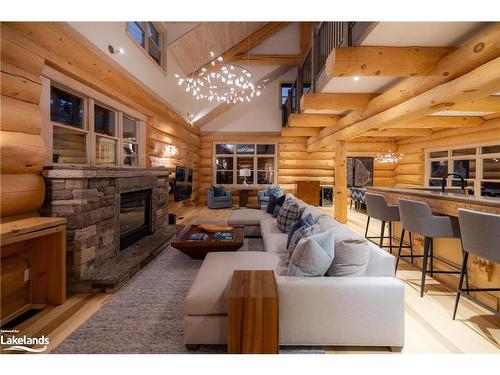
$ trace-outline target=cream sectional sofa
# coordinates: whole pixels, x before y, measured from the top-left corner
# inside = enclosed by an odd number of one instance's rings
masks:
[[[261,233],[264,247],[262,251],[225,253],[210,253],[205,259],[185,300],[184,339],[187,346],[202,344],[227,344],[227,295],[233,271],[237,269],[267,269],[275,271],[280,302],[280,345],[387,346],[399,351],[404,345],[404,285],[394,277],[395,258],[374,244],[370,244],[370,255],[366,275],[362,277],[287,277],[286,234],[279,231],[275,219],[263,210],[241,209],[232,212],[228,224],[244,224],[250,227],[251,234]],[[332,227],[336,243],[345,239],[354,239],[362,237],[316,208],[299,201],[320,225],[322,230]]]

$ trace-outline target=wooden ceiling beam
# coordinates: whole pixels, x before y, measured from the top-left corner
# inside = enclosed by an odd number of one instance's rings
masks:
[[[285,137],[306,137],[317,136],[319,132],[320,128],[306,127],[284,127],[286,128],[282,128],[281,135]]]
[[[298,65],[302,64],[305,56],[300,54],[298,55],[290,54],[292,55],[268,54],[252,54],[248,55],[242,54],[236,56],[231,62],[242,64],[249,64],[264,65],[268,64],[273,65]]]
[[[331,128],[326,128],[321,131],[318,139],[326,137],[339,129],[342,129],[382,112],[439,85],[452,80],[499,56],[500,56],[500,50],[498,47],[498,40],[500,40],[500,24],[495,24],[490,27],[480,34],[476,36],[464,45],[443,58],[437,65],[430,75],[419,78],[408,78],[371,100],[367,107],[363,110],[359,110],[353,111],[339,120],[335,129]],[[317,139],[309,139],[308,144],[316,143]]]
[[[483,118],[477,116],[465,117],[439,116],[429,116],[421,118],[410,121],[393,123],[390,127],[394,129],[425,128],[433,129],[434,128],[466,128],[475,127],[479,125],[484,122]]]
[[[428,129],[379,129],[375,130],[372,130],[364,133],[363,136],[372,137],[408,137],[413,136],[411,137],[419,136],[417,137],[429,136],[433,134],[432,130]]]
[[[312,151],[326,145],[330,145],[334,143],[338,140],[348,140],[362,135],[371,129],[383,126],[389,128],[391,122],[413,120],[444,109],[453,105],[457,102],[463,102],[467,100],[474,100],[491,94],[500,90],[500,71],[497,66],[500,66],[500,56],[466,74],[454,80],[438,86],[430,90],[376,115],[372,116],[349,127],[338,131],[326,137],[317,139],[313,144],[308,143],[308,151]]]
[[[297,127],[318,128],[322,128],[326,127],[335,126],[338,120],[341,116],[337,115],[323,114],[318,114],[294,113],[289,116],[288,125],[290,127]]]
[[[300,22],[300,46],[301,54],[304,55],[306,54],[310,47],[312,38],[312,22]]]
[[[301,111],[311,111],[334,110],[360,110],[365,108],[372,99],[379,94],[365,93],[305,93],[300,100],[300,107]]]
[[[462,103],[458,103],[448,108],[448,110],[459,111],[467,111],[490,112],[494,112],[492,113],[500,112],[500,96],[486,96],[488,97],[481,98],[474,100],[470,100]]]
[[[235,45],[222,54],[225,60],[230,62],[237,60],[239,55],[241,55],[255,47],[268,38],[276,33],[281,30],[289,24],[289,22],[270,22]]]
[[[372,47],[362,46],[360,47],[340,47],[333,50],[328,57],[326,63],[325,71],[328,77],[371,76],[383,76],[410,77],[423,76],[429,74],[443,57],[450,53],[454,49],[441,47]]]

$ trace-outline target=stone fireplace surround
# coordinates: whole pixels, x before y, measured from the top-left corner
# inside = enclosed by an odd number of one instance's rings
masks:
[[[58,216],[67,218],[67,264],[68,290],[74,292],[97,292],[110,291],[120,287],[111,281],[107,284],[101,280],[114,272],[123,273],[115,276],[115,283],[123,284],[144,265],[146,259],[151,260],[159,249],[176,231],[168,229],[168,186],[169,170],[157,168],[152,169],[134,168],[61,166],[51,166],[44,169],[43,174],[46,186],[45,202],[39,213],[43,216]],[[157,236],[153,240],[144,238],[120,252],[120,194],[151,189],[151,227],[154,234],[147,237]],[[166,237],[161,231],[171,235]]]

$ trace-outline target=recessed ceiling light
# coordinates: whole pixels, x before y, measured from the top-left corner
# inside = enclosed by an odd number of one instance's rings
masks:
[[[358,76],[354,76],[353,79],[355,81],[359,81],[360,77]]]

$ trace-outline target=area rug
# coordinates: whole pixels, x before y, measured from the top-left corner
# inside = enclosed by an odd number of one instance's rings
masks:
[[[226,346],[201,346],[199,350],[188,352],[183,343],[183,302],[202,262],[192,258],[169,246],[157,258],[141,271],[108,302],[51,352],[58,354],[137,354],[226,353]],[[282,347],[279,352],[286,353],[315,354],[324,353],[323,348],[313,347]],[[245,239],[244,247],[238,251],[254,251],[262,249],[263,245],[260,238]]]

